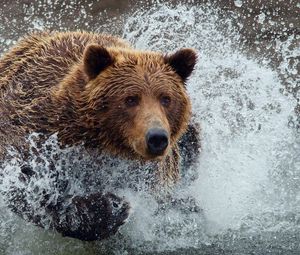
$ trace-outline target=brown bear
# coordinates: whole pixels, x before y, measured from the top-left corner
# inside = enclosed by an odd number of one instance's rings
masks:
[[[194,68],[197,56],[194,50],[186,48],[171,54],[137,50],[121,39],[108,35],[80,32],[44,32],[31,34],[18,42],[0,61],[0,158],[4,161],[8,158],[7,148],[13,146],[26,157],[26,136],[34,132],[49,136],[56,133],[60,144],[64,146],[82,145],[86,148],[96,150],[99,154],[105,153],[142,162],[153,161],[159,162],[156,171],[159,185],[172,184],[178,180],[180,155],[178,146],[179,140],[187,129],[191,114],[191,107],[185,83]],[[94,193],[70,198],[68,203],[47,203],[47,193],[41,206],[51,219],[49,227],[55,229],[64,235],[85,240],[99,240],[114,234],[127,218],[130,206],[127,202],[113,194]],[[22,190],[16,187],[7,200],[12,210],[26,219],[44,228],[42,217],[22,195]],[[21,170],[24,180],[35,174],[29,166],[23,166]],[[197,141],[195,128],[191,127],[192,135],[187,139]],[[190,149],[197,151],[198,143]],[[67,199],[61,195],[60,201]]]

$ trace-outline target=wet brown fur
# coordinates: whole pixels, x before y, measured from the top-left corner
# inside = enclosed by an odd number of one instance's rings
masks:
[[[33,132],[39,132],[49,135],[57,132],[59,140],[62,145],[70,145],[83,144],[88,148],[94,148],[102,152],[114,154],[131,159],[144,160],[154,159],[160,160],[158,174],[162,182],[171,183],[176,181],[179,176],[179,154],[177,142],[186,129],[190,118],[190,102],[185,89],[184,82],[193,69],[197,56],[189,49],[178,52],[172,55],[165,55],[160,53],[135,50],[126,42],[113,36],[83,32],[50,33],[45,32],[30,35],[20,41],[16,46],[3,56],[0,62],[0,113],[2,117],[0,124],[0,153],[4,154],[6,145],[22,143],[22,137]],[[147,152],[145,141],[145,134],[148,128],[160,126],[169,132],[170,144],[164,155],[154,158]],[[135,107],[128,107],[124,104],[124,100],[131,96],[139,97],[139,104]],[[165,107],[161,105],[160,100],[163,95],[171,98],[170,106]],[[97,58],[97,54],[103,58],[102,62]]]

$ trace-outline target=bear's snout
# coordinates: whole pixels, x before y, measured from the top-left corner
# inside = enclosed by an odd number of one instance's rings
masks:
[[[146,137],[147,146],[149,153],[156,156],[164,154],[165,151],[169,144],[169,139],[167,131],[163,129],[159,128],[152,128],[147,132]]]

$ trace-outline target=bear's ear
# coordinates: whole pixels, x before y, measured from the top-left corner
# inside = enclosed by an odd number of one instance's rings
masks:
[[[113,64],[115,60],[113,56],[109,53],[107,49],[99,45],[95,45],[93,44],[87,46],[84,52],[83,60],[84,66],[84,70],[90,79],[92,79],[96,78],[98,74],[109,66]]]
[[[167,55],[165,58],[165,62],[170,65],[177,74],[181,77],[183,81],[186,81],[187,79],[191,74],[194,69],[197,59],[197,55],[195,51],[193,49],[185,48],[186,49],[181,49],[174,53],[175,54]]]

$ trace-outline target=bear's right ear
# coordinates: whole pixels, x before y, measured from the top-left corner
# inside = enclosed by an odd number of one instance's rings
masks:
[[[114,57],[109,53],[107,49],[99,45],[95,45],[93,44],[87,46],[84,52],[83,61],[85,74],[86,73],[90,79],[92,79],[96,78],[98,74],[109,66],[113,64],[115,61]]]

